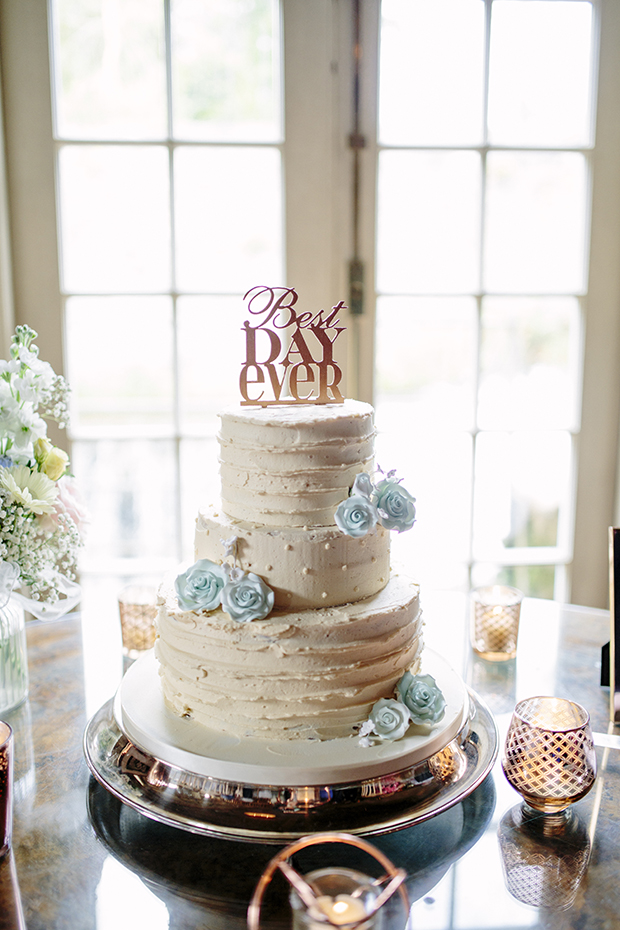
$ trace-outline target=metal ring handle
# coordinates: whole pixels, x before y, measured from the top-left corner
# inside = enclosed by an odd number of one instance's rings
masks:
[[[361,838],[345,833],[320,833],[304,837],[287,846],[271,859],[259,880],[249,905],[247,914],[248,930],[260,930],[260,911],[265,891],[275,872],[288,859],[297,852],[305,848],[326,843],[338,843],[353,846],[366,852],[382,866],[391,880],[376,899],[374,911],[378,910],[393,893],[398,890],[408,913],[409,901],[404,881],[406,874],[403,869],[397,869],[383,853]],[[285,867],[284,872],[288,875],[289,870]]]

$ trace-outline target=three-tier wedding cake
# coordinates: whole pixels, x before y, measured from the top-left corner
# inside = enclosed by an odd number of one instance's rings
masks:
[[[245,324],[248,352],[242,372],[242,404],[221,413],[220,448],[221,502],[199,511],[195,537],[195,563],[161,587],[156,652],[166,704],[175,714],[226,734],[280,741],[351,737],[366,742],[401,739],[412,727],[428,733],[443,714],[444,700],[432,677],[420,673],[423,644],[418,584],[390,570],[389,532],[409,530],[415,522],[414,499],[393,473],[378,473],[374,462],[375,432],[373,408],[368,404],[342,398],[331,346],[339,332],[334,310],[326,319],[292,310],[296,296],[291,289],[254,289],[248,305],[259,321]],[[288,394],[271,369],[285,325],[295,327],[284,358]],[[301,385],[316,382],[320,404],[301,396]],[[258,362],[258,338],[269,339],[269,362]],[[311,335],[323,349],[317,363],[307,346]],[[276,396],[265,400],[264,385],[270,381]],[[250,397],[253,384],[261,395],[255,401]]]

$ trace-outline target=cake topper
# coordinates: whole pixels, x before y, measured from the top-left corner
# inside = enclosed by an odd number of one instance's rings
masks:
[[[239,385],[242,397],[241,405],[267,406],[272,405],[344,403],[344,398],[339,388],[342,372],[333,355],[334,343],[345,327],[339,325],[338,312],[347,309],[342,300],[327,313],[323,310],[299,312],[294,307],[299,297],[293,288],[256,286],[243,295],[253,319],[244,321],[243,327],[246,337],[246,357],[241,369]]]

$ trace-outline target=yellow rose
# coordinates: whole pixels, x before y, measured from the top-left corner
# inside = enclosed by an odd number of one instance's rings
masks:
[[[46,438],[38,438],[34,444],[34,453],[35,459],[38,465],[41,466],[49,454],[53,447],[50,441]]]
[[[68,454],[58,447],[52,446],[50,450],[41,464],[40,470],[52,481],[56,481],[65,474],[69,461]]]

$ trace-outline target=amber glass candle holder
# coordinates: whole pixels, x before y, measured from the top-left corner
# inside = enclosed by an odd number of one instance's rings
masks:
[[[156,593],[155,588],[138,585],[129,585],[122,590],[118,598],[123,648],[123,654],[129,659],[136,659],[147,650],[153,647],[156,635],[155,620],[157,614]]]
[[[502,763],[507,780],[520,794],[529,808],[547,815],[563,812],[572,804],[584,797],[593,786],[596,776],[596,758],[588,712],[580,705],[570,701],[553,697],[536,696],[522,700],[516,705],[506,738]]]
[[[522,592],[515,588],[503,585],[492,585],[472,590],[470,596],[471,624],[471,644],[475,652],[483,658],[492,661],[506,661],[516,656],[521,604],[523,597]]]

